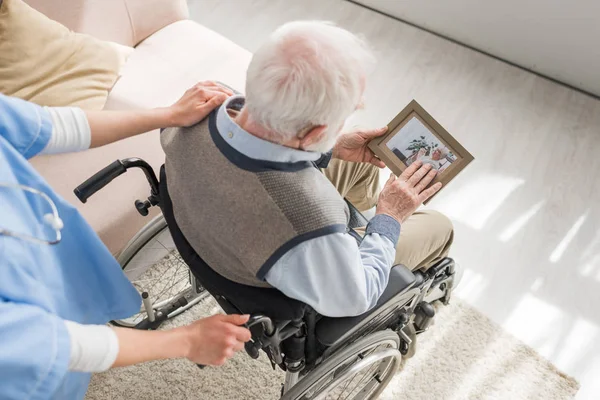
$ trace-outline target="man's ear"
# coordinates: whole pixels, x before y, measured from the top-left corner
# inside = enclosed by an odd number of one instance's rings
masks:
[[[303,149],[315,143],[317,143],[321,140],[327,129],[327,125],[319,125],[312,128],[305,133],[303,137],[299,138],[300,144],[299,148]]]

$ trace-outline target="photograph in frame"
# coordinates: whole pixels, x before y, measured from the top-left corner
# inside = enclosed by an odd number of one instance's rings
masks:
[[[443,185],[442,190],[449,182],[471,162],[474,158],[460,143],[413,99],[388,125],[388,130],[385,135],[370,142],[369,147],[386,165],[397,177],[415,161],[419,160],[424,164],[429,164],[439,172],[431,185],[441,181]]]

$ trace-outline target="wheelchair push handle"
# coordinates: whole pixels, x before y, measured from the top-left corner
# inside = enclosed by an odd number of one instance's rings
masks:
[[[82,203],[86,203],[88,198],[104,187],[114,179],[126,172],[126,168],[120,160],[116,160],[95,174],[77,187],[73,192]]]
[[[86,203],[88,199],[98,191],[106,186],[116,178],[124,173],[130,168],[139,168],[143,171],[150,186],[153,194],[157,195],[159,193],[158,180],[151,166],[145,161],[139,158],[128,158],[121,160],[116,160],[98,172],[74,189],[74,193],[82,203]]]

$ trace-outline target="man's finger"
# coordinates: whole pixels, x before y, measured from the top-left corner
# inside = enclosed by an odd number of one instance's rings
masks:
[[[385,163],[382,160],[375,156],[375,154],[370,150],[368,150],[369,153],[371,157],[369,162],[374,165],[380,168],[384,168],[385,167]]]
[[[375,165],[377,167],[381,168],[385,168],[385,163],[379,159],[374,157],[374,158],[371,159],[371,164]]]
[[[432,167],[431,164],[425,164],[420,168],[410,177],[409,178],[407,182],[410,186],[414,187],[428,174]]]
[[[420,181],[424,184],[424,188],[428,187],[430,184],[435,178],[437,174],[437,170],[433,169]]]
[[[361,132],[361,136],[366,139],[372,139],[381,136],[387,132],[388,126],[383,126],[385,127],[375,129],[363,130],[365,131]]]
[[[419,196],[419,198],[420,202],[424,202],[440,190],[442,186],[442,182],[438,182],[429,188],[423,191]]]
[[[425,178],[420,181],[415,187],[415,189],[417,193],[421,193],[433,180],[437,174],[437,170],[433,169],[431,169],[425,177]]]
[[[385,186],[389,186],[390,185],[396,180],[396,175],[395,177],[394,173],[391,173],[387,181],[386,182]]]
[[[407,180],[422,166],[422,162],[420,160],[416,160],[418,161],[413,162],[410,166],[403,171],[399,178],[400,178],[405,181],[409,181]]]

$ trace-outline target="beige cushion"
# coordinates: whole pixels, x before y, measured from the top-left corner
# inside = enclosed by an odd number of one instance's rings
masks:
[[[25,99],[43,105],[60,106],[73,105],[88,109],[102,109],[110,90],[117,79],[119,70],[124,62],[124,54],[116,50],[114,45],[100,41],[90,36],[73,32],[30,7],[21,0],[4,0],[0,8],[0,92]]]
[[[106,108],[115,109],[147,108],[170,105],[195,83],[205,80],[220,80],[243,92],[245,81],[245,73],[251,56],[249,52],[211,30],[188,20],[174,23],[162,29],[140,44],[129,58],[120,78],[109,95]],[[100,148],[77,153],[54,156],[37,157],[31,162],[50,183],[55,190],[78,208],[113,253],[117,253],[127,242],[149,219],[138,214],[133,205],[135,199],[146,199],[149,194],[149,187],[142,173],[138,171],[132,171],[116,179],[108,186],[91,197],[86,204],[81,204],[75,197],[72,191],[77,185],[114,160],[129,157],[139,157],[149,162],[158,174],[159,168],[164,162],[164,155],[159,142],[158,131],[149,133]]]

